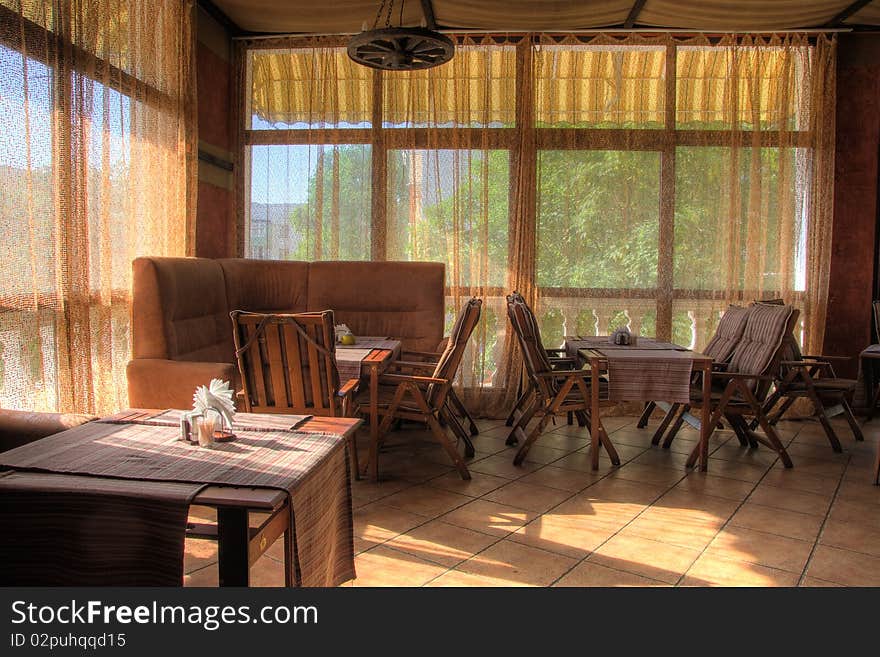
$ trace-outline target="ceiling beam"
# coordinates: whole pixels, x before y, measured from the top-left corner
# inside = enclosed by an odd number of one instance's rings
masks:
[[[857,0],[849,5],[828,21],[825,25],[825,27],[837,27],[854,14],[869,4],[873,0]]]
[[[426,22],[427,28],[431,30],[437,30],[437,25],[431,0],[421,0],[421,5]]]
[[[635,1],[624,23],[624,28],[629,30],[633,28],[640,13],[644,7],[647,0],[635,0]]]
[[[198,0],[198,6],[219,23],[233,36],[239,36],[247,33],[211,0]]]

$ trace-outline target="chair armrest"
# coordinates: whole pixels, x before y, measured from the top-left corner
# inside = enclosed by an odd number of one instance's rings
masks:
[[[776,381],[778,378],[771,375],[759,375],[735,372],[720,372],[711,374],[713,378],[724,379],[735,379],[771,381]]]
[[[585,378],[592,375],[592,371],[588,369],[579,369],[575,370],[555,370],[547,372],[541,372],[536,375],[542,378],[555,379],[573,377]]]
[[[379,384],[398,384],[402,383],[431,384],[448,384],[450,380],[431,377],[396,374],[382,374],[379,379]]]
[[[400,355],[400,359],[406,360],[406,356],[416,356],[424,358],[431,358],[437,361],[442,356],[442,352],[409,351],[403,351]]]
[[[567,352],[565,348],[545,348],[545,352],[549,355],[550,354],[566,354]]]
[[[405,361],[399,360],[393,362],[392,366],[396,369],[404,369],[423,370],[433,371],[436,367],[436,363],[434,363],[423,361]]]
[[[344,397],[352,395],[357,392],[360,380],[356,378],[352,378],[345,382],[339,389],[336,394],[340,397]]]
[[[206,385],[214,378],[228,381],[235,386],[237,369],[232,363],[217,363],[167,360],[163,359],[134,359],[127,364],[126,373],[128,382],[129,406],[136,408],[146,408],[165,409],[169,408],[186,409],[191,407],[193,394],[197,386]]]
[[[808,355],[804,354],[801,359],[808,360],[829,361],[846,362],[851,361],[853,357],[845,356],[838,356],[816,355]]]
[[[98,418],[90,415],[78,414],[31,412],[18,410],[2,409],[0,413],[0,452],[20,446],[80,425]]]

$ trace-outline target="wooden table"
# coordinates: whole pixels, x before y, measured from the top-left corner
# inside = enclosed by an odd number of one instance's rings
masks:
[[[677,349],[656,349],[652,351],[646,351],[645,362],[650,362],[650,353],[656,353],[658,358],[669,358],[670,352],[690,362],[691,371],[702,371],[702,398],[700,422],[700,441],[688,459],[687,467],[692,467],[698,460],[701,472],[708,469],[708,443],[712,432],[710,426],[711,409],[710,407],[712,358],[677,346]],[[579,356],[591,366],[591,417],[598,418],[602,401],[600,397],[600,376],[608,371],[609,360],[620,347],[615,346],[613,349],[603,350],[599,347],[578,350]],[[600,422],[591,422],[591,449],[593,470],[598,468]],[[658,400],[655,394],[648,398],[637,399],[629,398],[625,401],[676,401],[683,404],[682,400]],[[632,349],[640,350],[638,344]],[[618,401],[610,398],[606,401]]]
[[[378,481],[379,414],[378,410],[379,388],[379,376],[386,371],[393,361],[395,352],[391,350],[375,350],[362,361],[369,368],[369,427],[370,433],[368,468],[369,479],[374,483]]]
[[[291,533],[289,498],[288,492],[273,488],[210,484],[204,487],[193,497],[192,504],[217,509],[217,524],[188,523],[187,537],[216,539],[218,543],[219,586],[248,586],[250,568],[280,536],[285,536],[285,585],[291,585],[290,560],[293,548]],[[340,436],[345,442],[363,422],[360,418],[312,417],[296,428],[298,432],[332,433]],[[140,414],[130,409],[104,419],[121,421],[137,417],[146,418],[163,412],[158,410],[143,410]],[[70,481],[95,478],[91,476],[61,473],[47,473],[54,477],[65,478]],[[251,512],[266,514],[266,518],[255,527],[250,526]],[[6,470],[20,476],[26,476],[31,473],[13,469]],[[139,479],[145,490],[154,482]],[[88,424],[67,431],[82,431]]]

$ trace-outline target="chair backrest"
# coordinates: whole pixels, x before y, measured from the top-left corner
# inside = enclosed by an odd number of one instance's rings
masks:
[[[341,405],[336,394],[339,388],[339,378],[334,355],[335,344],[334,315],[332,311],[286,314],[254,313],[236,310],[230,313],[233,325],[236,356],[244,390],[246,411],[260,413],[303,414],[334,416],[341,414]]]
[[[739,373],[757,375],[775,374],[783,357],[783,347],[787,336],[791,334],[800,312],[793,307],[786,305],[756,304],[750,307],[742,337],[731,356],[727,371]],[[757,385],[749,384],[759,399],[763,398],[769,388],[769,382],[762,381]]]
[[[729,360],[742,337],[745,327],[749,309],[744,307],[731,305],[721,318],[715,333],[707,345],[701,352],[710,357],[716,362],[724,363]]]
[[[794,335],[796,327],[796,320],[791,325],[791,330],[784,338],[783,345],[781,351],[780,361],[799,361],[803,360],[803,356],[802,351],[798,342]],[[772,299],[756,301],[755,305],[763,304],[780,306],[785,304],[783,299]],[[780,366],[779,371],[779,377],[784,379],[791,369],[788,366]]]
[[[527,375],[534,387],[546,396],[552,395],[552,381],[540,376],[541,373],[551,371],[553,368],[542,342],[536,316],[520,294],[516,292],[507,296],[507,308],[508,316],[519,344]]]
[[[477,298],[471,298],[461,310],[451,331],[446,346],[439,359],[432,376],[451,381],[456,375],[469,340],[479,320],[481,313],[482,300]],[[437,409],[444,403],[450,386],[431,384],[427,388],[426,400],[431,407]]]

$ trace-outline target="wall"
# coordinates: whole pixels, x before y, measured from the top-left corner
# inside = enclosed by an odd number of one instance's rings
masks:
[[[196,256],[213,258],[233,256],[235,250],[233,176],[232,166],[234,145],[231,116],[233,107],[231,47],[230,37],[225,28],[199,7],[198,11],[197,78],[199,152],[196,240]]]
[[[837,137],[835,173],[834,217],[828,314],[823,353],[830,355],[855,356],[868,344],[873,342],[871,323],[871,302],[874,294],[875,276],[875,246],[878,217],[878,150],[880,146],[880,34],[844,34],[839,37],[837,88]],[[837,368],[840,375],[855,376],[857,363],[853,362]]]

